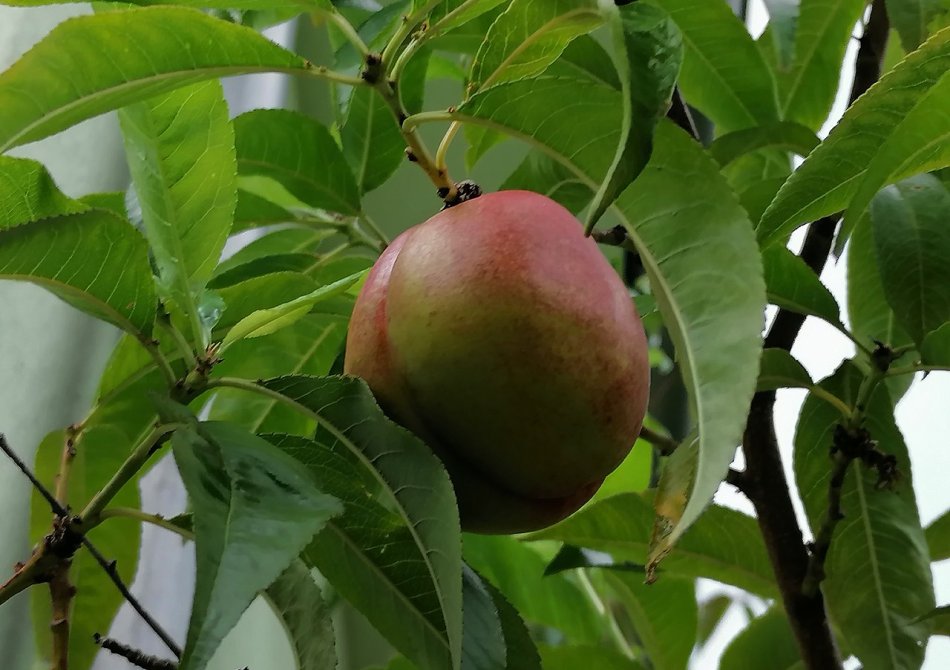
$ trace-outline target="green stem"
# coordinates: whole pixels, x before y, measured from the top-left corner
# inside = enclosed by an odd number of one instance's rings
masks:
[[[353,26],[336,8],[331,6],[331,10],[325,10],[318,12],[322,15],[331,23],[338,28],[345,38],[356,48],[360,55],[364,57],[369,53],[369,49],[357,32]]]
[[[830,404],[840,411],[846,419],[851,417],[852,413],[852,408],[839,398],[825,389],[818,386],[814,386],[809,389],[814,396],[823,400]]]
[[[414,114],[407,117],[402,124],[402,128],[404,132],[414,132],[418,126],[426,123],[439,122],[451,122],[455,120],[453,113],[448,111],[429,111]]]
[[[437,149],[435,157],[435,162],[436,168],[443,171],[446,170],[446,159],[448,150],[453,140],[461,128],[461,123],[455,120],[446,131]]]
[[[99,515],[105,507],[115,496],[134,476],[148,460],[157,447],[174,431],[185,426],[181,424],[162,424],[153,429],[135,448],[119,469],[98,493],[89,502],[79,516],[84,529],[88,530],[99,523]]]
[[[183,334],[168,321],[159,317],[157,321],[162,329],[169,334],[183,358],[188,369],[194,369],[197,365],[197,360],[193,351]]]
[[[360,220],[364,221],[370,230],[378,239],[382,244],[384,249],[390,244],[390,240],[386,234],[370,216],[366,214],[361,214]]]
[[[669,437],[658,433],[644,426],[641,429],[639,437],[658,449],[663,455],[667,456],[673,453],[679,445],[677,441]]]
[[[855,344],[858,350],[862,352],[870,358],[873,353],[871,349],[865,345],[851,332],[841,324],[828,322]]]
[[[245,379],[230,377],[211,378],[208,382],[207,388],[232,388],[260,395],[279,402],[308,416],[313,418],[313,413],[308,409],[294,400],[280,393]]]
[[[191,532],[172,523],[167,519],[159,515],[147,513],[133,508],[121,507],[111,507],[103,510],[99,515],[99,519],[104,520],[111,518],[129,518],[153,525],[167,530],[177,534],[187,540],[194,540],[194,533]]]
[[[929,372],[950,371],[950,366],[932,365],[910,365],[889,370],[884,376],[889,377],[898,376],[906,374],[914,374],[918,372]]]
[[[864,420],[866,409],[870,398],[880,381],[884,378],[886,371],[880,369],[876,367],[872,366],[871,372],[862,380],[855,398],[854,407],[847,422],[847,428],[854,430],[860,428]]]
[[[430,0],[427,4],[412,14],[403,16],[401,24],[399,28],[386,45],[382,53],[381,58],[383,65],[383,72],[386,72],[386,64],[393,62],[396,53],[405,40],[412,32],[415,28],[442,0]]]
[[[353,86],[361,86],[367,84],[363,79],[340,73],[331,70],[325,66],[319,65],[311,65],[307,72],[314,76],[338,83]]]
[[[160,350],[156,342],[140,335],[137,340],[148,353],[155,363],[162,375],[168,387],[171,388],[176,384],[177,378],[168,360]]]

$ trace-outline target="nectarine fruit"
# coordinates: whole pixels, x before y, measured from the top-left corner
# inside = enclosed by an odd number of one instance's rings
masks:
[[[622,461],[637,438],[645,412],[649,386],[649,368],[644,330],[626,287],[572,214],[545,196],[525,191],[505,191],[487,194],[443,211],[399,236],[383,253],[371,271],[355,305],[347,341],[345,372],[364,378],[389,416],[421,437],[443,459],[457,492],[463,529],[476,532],[505,533],[539,529],[566,517],[590,499],[606,476]]]

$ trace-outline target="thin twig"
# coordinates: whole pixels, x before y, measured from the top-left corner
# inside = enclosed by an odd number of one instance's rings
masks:
[[[105,638],[96,632],[93,637],[95,644],[108,651],[127,660],[131,664],[144,670],[177,670],[179,665],[173,661],[146,654],[139,650],[110,638]]]
[[[843,486],[848,469],[853,459],[841,450],[836,450],[832,457],[834,464],[829,480],[828,491],[828,503],[823,520],[812,544],[808,566],[802,585],[802,593],[807,597],[817,597],[820,585],[825,577],[824,565],[831,543],[834,531],[837,525],[844,517],[841,505]]]
[[[51,507],[54,513],[61,516],[69,515],[68,513],[44,484],[39,481],[22,459],[12,450],[7,441],[4,434],[0,433],[0,448],[6,455],[28,479],[36,490],[40,493]]]
[[[679,444],[675,439],[658,433],[642,425],[639,437],[657,448],[663,456],[669,456],[678,448]]]

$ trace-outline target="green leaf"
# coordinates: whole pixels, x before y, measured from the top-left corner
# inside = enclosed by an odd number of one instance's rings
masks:
[[[489,582],[484,583],[496,609],[501,625],[506,653],[506,659],[505,666],[506,670],[541,670],[541,663],[538,650],[525,623],[518,612],[508,601],[502,593]],[[474,670],[483,666],[476,666]]]
[[[42,286],[76,308],[113,324],[140,337],[150,335],[155,316],[156,302],[145,240],[129,223],[104,210],[93,211],[54,217],[8,229],[0,229],[0,278],[27,281]]]
[[[141,208],[145,233],[158,268],[160,289],[170,301],[169,308],[173,315],[180,313],[191,332],[192,341],[203,348],[209,341],[198,315],[197,295],[211,277],[230,230],[237,198],[235,176],[234,137],[221,85],[217,80],[186,87],[125,108],[119,113],[130,171]]]
[[[354,286],[366,273],[361,271],[275,307],[258,310],[253,312],[235,324],[228,332],[221,344],[221,351],[228,349],[232,344],[242,339],[259,337],[273,333],[294,323],[308,314],[316,303],[344,292]]]
[[[789,670],[801,660],[797,644],[785,613],[780,606],[773,606],[764,614],[752,620],[732,641],[723,654],[719,670]]]
[[[762,254],[765,273],[766,292],[769,302],[783,309],[806,315],[817,316],[836,326],[840,326],[840,318],[839,307],[835,299],[819,278],[799,257],[783,246],[778,245],[767,248]]]
[[[659,577],[661,582],[666,574],[691,577],[704,577],[734,585],[759,595],[774,597],[777,592],[769,561],[755,520],[735,510],[712,505],[684,535],[663,562]],[[628,560],[641,565],[646,564],[654,515],[650,498],[627,492],[590,505],[555,526],[529,535],[528,540],[551,539],[610,553],[616,560]]]
[[[265,257],[281,254],[309,253],[316,259],[320,258],[319,250],[321,243],[333,235],[334,231],[327,229],[314,229],[307,227],[290,227],[270,232],[252,241],[217,266],[214,279],[208,285],[219,288],[227,284],[221,283],[225,274],[236,268]]]
[[[281,620],[295,656],[295,669],[300,670],[327,670],[337,667],[334,632],[331,617],[332,611],[325,601],[321,591],[306,565],[296,558],[290,565],[267,589],[264,594],[275,614]]]
[[[590,186],[567,167],[538,150],[531,150],[498,190],[526,190],[545,195],[576,214],[586,207],[593,195]]]
[[[82,16],[63,21],[0,77],[0,152],[56,133],[99,114],[200,81],[239,74],[273,71],[305,74],[315,68],[304,59],[272,43],[249,28],[218,20],[191,8],[155,7]]]
[[[950,72],[933,86],[906,115],[892,131],[870,161],[854,196],[845,214],[845,226],[852,229],[877,192],[885,185],[907,177],[950,165],[950,119],[944,112],[950,105]]]
[[[82,595],[74,600],[71,612],[69,648],[70,668],[90,668],[99,649],[90,642],[94,633],[108,631],[124,600],[114,585],[84,547],[74,557],[69,579]],[[70,468],[68,503],[73,510],[80,510],[111,477],[126,458],[132,445],[121,431],[110,425],[96,425],[87,430],[76,444],[76,453]],[[136,572],[140,545],[140,534],[136,522],[124,519],[110,519],[91,531],[89,538],[108,560],[115,560],[118,573],[125,583],[130,584]],[[51,615],[49,590],[35,587],[32,591],[32,613],[36,640],[37,662],[49,664],[52,645],[50,633]],[[59,469],[66,436],[64,431],[53,431],[40,443],[35,459],[35,474],[48,485],[52,485]],[[51,529],[52,516],[49,504],[35,492],[31,502],[30,533],[32,542],[40,542]],[[137,485],[129,485],[122,488],[113,500],[114,505],[138,509],[140,501]]]
[[[473,19],[495,8],[507,0],[478,0],[466,2],[465,0],[444,0],[429,14],[430,29],[439,33],[445,33],[469,22]]]
[[[192,430],[178,430],[172,440],[175,457],[194,510],[197,574],[194,600],[186,645],[180,665],[184,670],[200,670],[205,667],[225,635],[236,623],[258,592],[272,584],[328,520],[343,511],[338,499],[319,491],[304,468],[269,443],[233,425],[222,423],[205,423]]]
[[[633,4],[621,8],[615,7],[607,14],[613,35],[614,51],[614,62],[622,83],[624,101],[620,141],[612,164],[592,203],[586,226],[589,231],[619,195],[640,173],[646,165],[652,152],[654,130],[658,121],[665,116],[683,59],[682,37],[676,25],[665,11],[646,4]]]
[[[579,76],[587,78],[596,83],[620,90],[621,84],[617,70],[613,64],[610,56],[597,40],[588,35],[581,35],[572,40],[564,49],[559,58],[552,63],[546,71],[547,74],[556,75]]]
[[[544,670],[574,670],[585,667],[596,668],[600,670],[642,670],[643,666],[608,647],[598,646],[559,646],[555,647],[543,646],[540,650]]]
[[[928,28],[931,22],[950,13],[950,3],[945,0],[885,0],[888,17],[892,27],[896,29],[900,37],[901,43],[905,52],[911,52],[920,46],[930,35]]]
[[[489,581],[500,589],[527,621],[558,629],[572,642],[593,643],[598,641],[602,632],[598,614],[580,585],[570,574],[545,575],[546,560],[533,546],[506,536],[488,536],[465,534],[464,539],[464,555],[467,562]]]
[[[479,576],[467,565],[463,565],[463,579],[462,583],[463,601],[463,638],[461,667],[466,670],[503,670],[507,667],[505,638],[502,629],[499,613],[485,584]]]
[[[782,349],[771,348],[763,350],[759,377],[757,385],[757,391],[770,391],[782,388],[811,388],[813,384],[811,377],[799,361],[786,351]]]
[[[696,479],[681,523],[671,528],[667,542],[672,543],[696,519],[723,479],[740,440],[758,371],[765,292],[760,260],[750,222],[713,162],[690,137],[667,121],[658,125],[653,155],[646,169],[615,203],[615,210],[637,248],[676,350],[698,428],[701,445]],[[593,187],[604,173],[604,158],[616,145],[616,91],[577,80],[543,77],[526,82],[499,85],[477,95],[461,105],[456,116],[503,128],[540,146],[577,172]],[[557,119],[585,118],[589,128],[584,134],[558,132]],[[711,276],[719,283],[715,292],[708,291]],[[685,179],[692,187],[686,191],[681,187]]]
[[[307,8],[312,8],[316,5],[322,8],[329,8],[331,0],[124,0],[115,4],[122,4],[146,6],[155,5],[177,5],[185,7],[220,9],[240,9],[244,10],[267,9],[287,9],[296,8],[302,12]],[[29,7],[59,4],[81,4],[84,0],[4,0],[3,5],[19,7]]]
[[[245,113],[234,119],[235,146],[239,170],[242,175],[262,175],[276,180],[298,199],[314,207],[354,215],[360,211],[360,201],[358,188],[344,156],[327,129],[316,121],[299,113],[276,109],[261,109]]]
[[[726,594],[720,594],[698,604],[697,636],[696,641],[698,645],[704,646],[718,628],[728,610],[732,607],[734,600]]]
[[[779,120],[779,112],[773,75],[752,38],[739,18],[735,16],[727,3],[704,0],[650,0],[670,14],[681,30],[686,51],[679,83],[687,100],[712,120],[723,133]]]
[[[727,133],[716,138],[710,146],[709,151],[719,164],[724,167],[746,154],[765,148],[773,148],[791,151],[803,157],[807,155],[821,142],[812,130],[798,123],[787,121],[784,121]]]
[[[932,522],[925,530],[925,534],[930,551],[930,561],[935,562],[950,558],[950,511],[944,513]]]
[[[796,31],[795,56],[790,71],[778,73],[778,90],[782,97],[782,117],[788,120],[799,122],[812,129],[818,129],[827,117],[838,90],[843,58],[856,24],[861,18],[867,5],[866,0],[801,0]]]
[[[271,225],[293,221],[296,217],[282,207],[258,195],[239,188],[237,202],[232,229],[232,234],[255,228],[265,227]]]
[[[841,210],[848,206],[871,162],[903,119],[950,68],[950,28],[939,32],[918,50],[910,54],[849,108],[842,119],[829,135],[808,157],[782,188],[760,222],[757,232],[763,247],[780,241],[801,225]],[[924,130],[933,129],[938,122],[932,120],[924,123]]]
[[[923,341],[920,348],[922,362],[925,364],[944,367],[950,366],[950,322],[941,326],[926,336]]]
[[[797,25],[799,13],[799,0],[764,0],[769,16],[769,28],[771,36],[771,41],[775,52],[777,68],[779,72],[787,71],[791,66],[794,58]]]
[[[950,605],[945,605],[934,609],[923,616],[918,618],[916,621],[926,621],[930,622],[934,629],[932,634],[946,636],[950,636]]]
[[[838,522],[825,564],[826,578],[821,584],[827,608],[846,645],[869,670],[921,666],[924,650],[917,642],[926,638],[929,626],[910,623],[915,617],[935,606],[927,545],[919,520],[907,448],[893,418],[892,404],[885,387],[878,387],[868,403],[866,427],[882,451],[895,457],[901,476],[890,490],[877,488],[877,473],[858,462],[850,464],[843,487],[841,505],[844,519]],[[810,394],[803,406],[795,436],[794,469],[812,531],[817,531],[827,510],[828,483],[832,468],[830,451],[840,414],[829,405]],[[852,405],[863,376],[853,364],[847,362],[831,377],[820,385]]]
[[[316,439],[326,447],[317,457],[305,460],[311,469],[322,467],[332,449],[364,483],[361,487],[345,486],[342,491],[327,488],[343,500],[347,510],[340,522],[321,534],[307,553],[324,575],[397,649],[427,670],[459,666],[462,642],[461,551],[457,506],[451,484],[439,460],[416,437],[385,418],[364,382],[355,378],[287,376],[262,382],[265,388],[293,399],[321,426]],[[380,494],[386,507],[373,503],[366,490]],[[346,538],[355,534],[356,542]]]
[[[44,166],[40,163],[32,160],[0,156],[0,231],[24,224],[55,216],[77,213],[89,208],[83,203],[70,199],[59,190]]]
[[[694,643],[697,624],[697,609],[693,581],[688,579],[664,578],[653,584],[645,584],[641,575],[609,570],[604,572],[605,580],[617,594],[630,618],[637,637],[652,667],[656,670],[678,670],[687,667]]]
[[[504,83],[532,77],[541,73],[559,56],[572,39],[589,32],[602,23],[603,19],[596,0],[512,0],[508,7],[491,26],[473,61],[469,79],[469,91],[474,92]]]
[[[950,213],[950,193],[940,180],[931,175],[919,175],[883,189],[874,199],[871,209],[871,219],[880,275],[886,299],[901,325],[919,345],[926,334],[950,321],[950,264],[946,261],[950,253],[950,230],[947,226],[947,218]]]
[[[273,308],[318,290],[317,284],[307,276],[293,272],[276,272],[266,275],[254,277],[236,284],[215,289],[224,302],[225,308],[216,328],[219,333],[224,333],[239,322],[257,311]]]

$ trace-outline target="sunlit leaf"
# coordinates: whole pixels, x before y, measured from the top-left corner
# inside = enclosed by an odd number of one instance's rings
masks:
[[[59,190],[44,166],[33,160],[0,156],[0,231],[19,225],[58,215],[77,213],[86,210],[88,206],[67,197]]]

